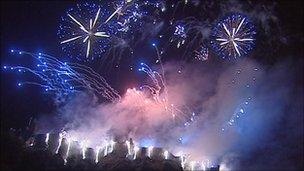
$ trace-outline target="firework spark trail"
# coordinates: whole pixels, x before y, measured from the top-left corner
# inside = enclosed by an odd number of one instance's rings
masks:
[[[68,160],[70,149],[72,139],[71,141],[71,139],[67,139],[68,143],[68,145],[66,155],[64,160],[64,164],[68,163],[67,162],[67,158]]]
[[[120,1],[114,2],[115,10],[114,12],[110,14],[110,16],[106,19],[105,23],[107,23],[113,20],[117,25],[117,33],[121,33],[125,34],[128,32],[133,33],[131,32],[136,31],[132,29],[138,29],[143,25],[143,21],[141,19],[146,16],[147,16],[148,12],[144,9],[144,6],[151,5],[155,5],[152,3],[148,3],[137,0],[127,1],[124,0]]]
[[[49,139],[49,132],[48,134],[47,132],[45,141],[46,145],[48,145]]]
[[[156,103],[161,104],[164,108],[166,111],[170,111],[172,113],[170,113],[174,119],[177,117],[182,121],[188,120],[188,114],[184,112],[173,104],[170,104],[168,98],[168,92],[166,84],[164,67],[162,63],[161,56],[157,47],[154,43],[153,45],[157,53],[157,63],[159,63],[161,67],[161,69],[162,75],[158,72],[151,69],[147,64],[143,63],[141,63],[141,68],[138,70],[143,72],[149,76],[153,83],[153,85],[150,85],[146,84],[141,86],[140,88],[143,89],[148,89]],[[161,94],[162,90],[164,92],[164,96],[165,97],[161,98]],[[188,123],[187,121],[185,124]]]
[[[58,154],[59,150],[60,149],[63,137],[63,133],[60,133],[59,136],[58,145],[55,153]]]
[[[195,59],[200,61],[204,61],[208,60],[209,52],[207,47],[203,45],[202,44],[199,48],[199,49],[194,51],[195,55]]]
[[[108,84],[104,78],[97,73],[91,68],[87,66],[75,63],[62,62],[52,56],[40,53],[38,54],[29,53],[29,52],[20,51],[19,54],[24,54],[30,56],[38,61],[37,65],[38,69],[33,69],[26,67],[22,66],[18,66],[12,67],[4,66],[4,70],[5,69],[17,70],[19,72],[28,72],[33,74],[42,80],[43,83],[27,81],[17,84],[20,86],[24,84],[28,84],[37,85],[45,88],[45,91],[54,91],[57,95],[62,96],[67,95],[74,92],[80,91],[83,89],[87,90],[95,94],[101,94],[105,98],[113,102],[119,101],[121,97],[116,90],[115,90]]]
[[[181,56],[182,59],[187,60],[197,48],[196,47],[198,46],[197,42],[200,42],[201,44],[205,44],[209,41],[207,41],[209,38],[208,32],[210,25],[207,21],[201,21],[197,19],[194,17],[187,17],[173,22],[174,18],[175,17],[173,17],[168,28],[160,37],[160,39],[163,35],[168,34],[172,35],[168,40],[168,41],[163,48],[163,49],[167,49],[171,47],[173,43],[178,45],[173,45],[180,49],[183,45],[183,53]]]
[[[101,148],[102,147],[98,146],[97,145],[96,150],[95,163],[98,163],[99,161],[99,155]]]

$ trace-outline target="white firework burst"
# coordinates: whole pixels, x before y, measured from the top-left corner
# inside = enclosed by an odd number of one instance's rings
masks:
[[[253,49],[255,38],[254,39],[256,32],[254,26],[249,20],[248,18],[242,15],[238,14],[234,14],[229,16],[223,20],[218,23],[213,30],[211,36],[212,42],[211,40],[211,45],[216,52],[223,58],[233,58],[240,57],[246,54]]]

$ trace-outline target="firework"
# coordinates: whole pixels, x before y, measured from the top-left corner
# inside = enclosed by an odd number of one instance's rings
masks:
[[[142,18],[147,15],[147,12],[143,10],[141,3],[138,1],[128,1],[122,0],[124,1],[118,1],[114,3],[115,9],[115,11],[107,18],[106,22],[113,20],[115,21],[117,30],[116,29],[117,33],[121,33],[126,36],[127,33],[129,33],[128,35],[132,34],[143,25],[143,21]]]
[[[194,51],[195,53],[195,59],[200,61],[204,61],[208,60],[209,52],[208,48],[205,46],[201,45],[199,49]]]
[[[97,145],[96,150],[95,163],[98,163],[99,161],[99,154],[102,147],[98,146]]]
[[[177,48],[178,48],[185,43],[186,37],[187,37],[186,33],[185,26],[184,26],[180,24],[175,26],[175,30],[173,35],[174,35],[172,39],[171,38],[171,42],[175,40],[176,42],[177,40]]]
[[[36,54],[31,53],[22,51],[19,51],[18,54],[23,54],[32,58],[38,62],[37,68],[31,68],[23,66],[4,66],[3,68],[6,70],[10,69],[11,70],[21,72],[21,73],[26,72],[31,74],[41,80],[39,81],[31,81],[19,82],[17,86],[22,86],[28,84],[33,85],[37,85],[44,88],[45,92],[53,92],[57,98],[61,98],[68,97],[72,93],[84,91],[90,92],[96,95],[101,95],[105,98],[113,102],[120,100],[120,95],[108,84],[104,78],[97,73],[91,68],[81,64],[73,63],[62,62],[52,56],[40,53]]]
[[[63,51],[71,57],[75,57],[81,60],[90,60],[100,56],[105,52],[110,45],[110,40],[109,38],[111,33],[111,25],[105,23],[108,13],[106,9],[108,6],[102,6],[94,4],[85,3],[83,4],[78,4],[76,8],[68,10],[67,14],[62,18],[58,33],[62,47]]]
[[[253,49],[255,42],[255,37],[256,33],[255,28],[253,24],[246,16],[239,14],[233,14],[228,16],[221,21],[216,24],[212,31],[211,36],[211,45],[214,50],[220,57],[229,59],[234,58],[240,57],[249,53]]]

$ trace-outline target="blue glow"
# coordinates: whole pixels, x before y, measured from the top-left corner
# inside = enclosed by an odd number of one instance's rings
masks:
[[[4,69],[7,69],[7,66],[3,66]]]
[[[20,86],[23,84],[19,83],[16,85]]]
[[[143,139],[139,142],[140,146],[145,147],[155,146],[155,141],[152,139],[145,138],[147,139]]]
[[[22,53],[20,50],[19,54],[21,55]]]
[[[9,51],[11,51],[12,54],[14,51],[13,49]]]
[[[181,144],[187,144],[190,138],[190,136],[182,136],[184,137],[180,137],[179,140]]]

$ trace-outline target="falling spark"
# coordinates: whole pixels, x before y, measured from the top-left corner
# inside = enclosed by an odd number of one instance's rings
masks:
[[[204,171],[206,170],[206,167],[203,161],[201,163],[201,169]]]
[[[164,151],[164,156],[167,161],[168,158],[168,151]]]
[[[98,146],[95,148],[97,149],[96,152],[95,163],[98,163],[99,161],[99,153],[101,148],[102,147]]]
[[[128,141],[126,141],[126,143],[128,150],[128,155],[131,155],[130,142]]]
[[[190,163],[191,167],[191,171],[195,170],[194,169],[195,163],[195,161],[191,161]]]
[[[81,143],[82,155],[82,159],[85,159],[86,157],[85,152],[86,154],[87,142],[88,141],[82,141]]]
[[[181,156],[180,154],[181,164],[181,165],[184,170],[185,166],[186,160],[184,155],[181,153],[180,152]]]
[[[137,152],[139,151],[139,147],[135,146],[134,149],[134,155],[133,159],[135,160],[137,156]]]
[[[153,146],[149,146],[148,149],[148,157],[151,158],[152,150],[153,150]]]
[[[71,139],[68,139],[68,145],[65,159],[64,160],[64,164],[66,164],[67,163],[67,159],[69,155],[70,147],[71,143]]]
[[[85,89],[90,92],[97,95],[101,95],[105,98],[113,102],[116,101],[120,101],[120,97],[119,93],[110,86],[103,77],[96,72],[91,68],[87,66],[76,63],[71,63],[63,62],[52,56],[45,54],[40,53],[36,54],[31,53],[22,51],[22,54],[28,55],[32,58],[38,61],[37,68],[31,68],[24,66],[15,66],[10,67],[5,66],[4,68],[6,71],[9,67],[12,70],[21,70],[32,74],[36,77],[40,79],[40,81],[27,81],[20,83],[19,82],[20,86],[26,84],[36,85],[41,87],[45,89],[45,91],[52,92],[59,98],[63,98],[71,94]]]
[[[122,8],[123,7],[118,7],[108,18],[105,22],[106,23],[112,19],[117,13],[121,13],[120,12]]]
[[[111,147],[110,145],[111,149],[110,147],[110,154],[114,149],[114,147],[115,143],[112,139],[110,143]]]
[[[48,146],[49,137],[49,133],[47,133],[46,136],[45,142]]]
[[[106,144],[104,151],[104,155],[105,157],[108,153],[108,144]]]
[[[61,132],[59,135],[59,141],[58,139],[59,143],[56,150],[56,154],[58,154],[62,141],[63,137],[63,134]]]

